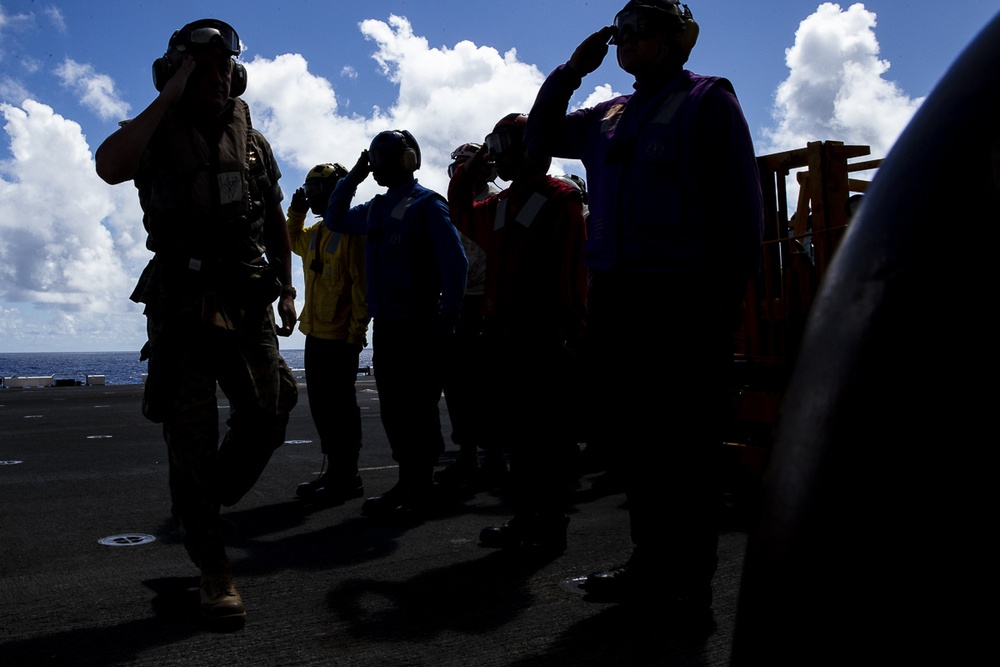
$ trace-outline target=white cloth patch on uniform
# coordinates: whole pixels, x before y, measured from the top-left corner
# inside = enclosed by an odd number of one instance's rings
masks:
[[[499,201],[496,212],[494,223],[494,231],[497,231],[505,226],[506,218],[507,199],[505,198]]]
[[[546,197],[540,193],[534,192],[522,208],[515,220],[526,228],[530,226],[544,205],[547,201]]]
[[[220,204],[227,204],[240,201],[242,198],[242,180],[240,172],[225,172],[218,174],[218,184],[220,200]]]
[[[402,220],[408,207],[415,201],[415,197],[409,196],[401,200],[391,212],[391,218],[398,220]]]

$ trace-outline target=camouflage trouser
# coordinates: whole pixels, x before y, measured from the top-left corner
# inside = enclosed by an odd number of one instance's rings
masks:
[[[253,486],[276,448],[283,443],[289,414],[297,401],[297,382],[279,353],[271,306],[246,315],[235,329],[225,330],[203,324],[199,313],[161,318],[147,311],[150,353],[143,407],[145,416],[162,424],[169,455],[169,480],[174,515],[181,521],[189,554],[197,565],[224,557],[219,517],[220,505],[233,505]],[[220,429],[216,395],[217,383],[227,397],[230,407],[227,429],[220,448]]]

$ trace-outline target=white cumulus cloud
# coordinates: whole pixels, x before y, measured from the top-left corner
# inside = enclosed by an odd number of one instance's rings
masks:
[[[811,141],[835,139],[844,143],[871,145],[873,155],[884,157],[920,105],[922,98],[910,99],[887,75],[891,64],[879,57],[879,45],[875,35],[876,15],[857,2],[844,11],[839,4],[826,2],[820,5],[815,12],[800,23],[793,46],[786,50],[787,78],[778,86],[772,113],[776,125],[764,133],[768,143],[761,152],[781,151],[800,147]]]
[[[246,63],[250,83],[244,97],[250,104],[256,123],[282,158],[297,166],[302,173],[285,174],[283,186],[287,194],[298,185],[307,170],[319,162],[340,162],[350,168],[378,131],[396,128],[410,130],[420,145],[423,167],[416,173],[422,184],[444,193],[447,188],[447,167],[452,149],[465,142],[481,142],[500,118],[513,111],[528,112],[544,76],[536,67],[519,61],[514,50],[501,55],[496,49],[461,41],[452,47],[430,48],[425,38],[415,35],[407,19],[392,15],[388,22],[368,20],[361,23],[361,33],[376,45],[374,58],[383,76],[398,87],[398,95],[391,107],[343,112],[333,84],[310,73],[305,59],[299,54],[288,54],[269,59],[258,57]],[[359,189],[359,201],[381,190],[370,180]]]
[[[19,107],[0,103],[0,110],[10,142],[12,159],[0,164],[0,299],[9,306],[50,313],[49,318],[24,318],[16,330],[4,330],[5,340],[53,341],[57,350],[60,337],[72,329],[74,335],[93,344],[120,332],[114,315],[132,310],[121,294],[129,294],[134,278],[145,259],[139,251],[144,240],[138,206],[115,193],[95,176],[92,155],[78,124],[55,113],[50,107],[28,99]],[[129,325],[141,324],[133,318]]]
[[[55,72],[65,86],[72,88],[79,94],[81,104],[95,113],[103,120],[127,117],[130,106],[122,100],[115,89],[114,83],[109,76],[95,72],[91,65],[78,63],[71,59],[67,58],[56,68]]]

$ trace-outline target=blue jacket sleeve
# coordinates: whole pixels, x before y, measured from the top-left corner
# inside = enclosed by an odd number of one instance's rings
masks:
[[[363,235],[367,233],[368,204],[361,204],[352,208],[350,206],[358,186],[346,177],[340,180],[330,197],[324,217],[324,225],[332,231],[358,235]]]

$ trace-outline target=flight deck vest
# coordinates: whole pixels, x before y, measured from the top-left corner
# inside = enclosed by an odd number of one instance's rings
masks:
[[[144,158],[149,160],[146,178],[137,181],[147,235],[147,247],[163,259],[170,261],[198,261],[208,264],[232,261],[253,262],[263,254],[264,195],[273,187],[260,158],[261,153],[257,147],[257,133],[253,133],[248,106],[237,97],[228,111],[229,117],[221,126],[219,140],[213,143],[178,113],[169,113],[159,127]]]
[[[146,247],[155,253],[133,292],[132,300],[148,304],[158,303],[170,309],[188,304],[211,292],[236,294],[257,291],[258,286],[267,285],[261,300],[270,298],[273,279],[265,271],[263,235],[266,196],[275,186],[263,162],[262,137],[252,128],[248,106],[238,97],[225,113],[229,116],[216,129],[219,138],[212,142],[180,114],[172,111],[163,119],[141,160],[139,175],[135,180],[144,214],[143,223],[147,233]]]

